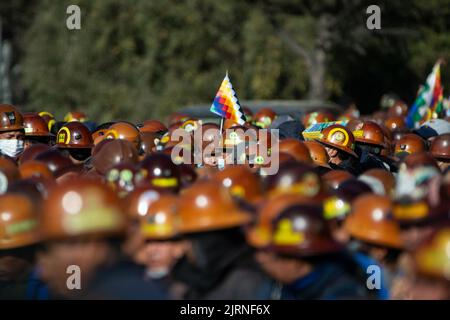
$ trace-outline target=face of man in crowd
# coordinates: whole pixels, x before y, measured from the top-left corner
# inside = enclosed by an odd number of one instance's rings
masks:
[[[84,288],[89,283],[98,267],[107,261],[110,251],[107,243],[99,241],[61,242],[48,244],[46,250],[38,254],[38,265],[41,271],[41,277],[43,281],[47,283],[50,289],[54,292],[62,296],[71,296],[76,290],[69,290],[67,286],[67,280],[70,275],[67,271],[69,266],[79,266],[81,274],[81,288]]]
[[[335,164],[339,164],[341,162],[338,156],[339,153],[336,149],[328,147],[325,147],[327,153],[330,159],[330,162]]]
[[[186,251],[186,243],[183,241],[152,241],[146,243],[139,249],[137,251],[134,258],[136,262],[147,267],[147,273],[150,278],[160,278],[169,274],[172,268],[178,260],[183,256]]]
[[[413,250],[423,241],[433,233],[434,228],[430,226],[419,227],[417,226],[411,226],[413,227],[406,228],[401,231],[401,236],[402,240],[405,245],[406,249]]]
[[[441,161],[437,160],[437,163],[441,171],[443,172],[448,168],[450,167],[450,161]]]
[[[24,140],[25,136],[23,132],[24,131],[10,131],[6,132],[0,132],[0,140],[11,140],[15,139],[20,140]]]
[[[450,282],[443,280],[426,277],[420,276],[404,276],[394,281],[391,292],[392,298],[394,300],[446,300],[450,299]]]
[[[277,255],[271,252],[263,251],[258,251],[255,257],[260,266],[271,278],[284,284],[291,284],[298,279],[305,276],[312,271],[312,266],[309,264],[298,259],[283,257]]]

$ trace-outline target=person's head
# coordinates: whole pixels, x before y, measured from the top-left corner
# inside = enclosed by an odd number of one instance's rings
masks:
[[[365,151],[371,154],[380,155],[384,147],[385,149],[385,138],[382,127],[376,123],[372,121],[365,121],[356,125],[356,126],[352,132],[355,138],[357,146],[361,151]]]
[[[187,251],[186,255],[191,263],[204,270],[215,267],[216,264],[220,262],[224,254],[245,243],[244,235],[241,231],[241,227],[250,222],[251,218],[250,214],[242,210],[234,203],[230,194],[226,188],[211,181],[198,181],[183,191],[178,200],[178,204],[180,219],[180,233],[188,240]]]
[[[87,126],[80,122],[74,121],[67,123],[58,131],[56,141],[56,145],[61,151],[66,153],[71,159],[74,163],[83,163],[87,158],[91,156],[91,151],[94,146],[92,137],[90,132]]]
[[[351,212],[344,222],[344,227],[351,236],[356,239],[367,244],[365,251],[374,256],[372,258],[384,260],[388,252],[388,249],[399,250],[404,247],[400,232],[400,228],[397,222],[391,217],[392,203],[389,197],[367,193],[360,196],[353,202]]]
[[[317,141],[324,145],[331,162],[335,164],[339,164],[348,159],[352,157],[354,158],[358,157],[354,150],[355,150],[355,139],[351,131],[347,128],[343,126],[339,125],[331,125],[323,130],[320,137]]]
[[[11,105],[5,104],[0,104],[0,153],[10,157],[15,158],[19,156],[23,152],[24,148],[24,136],[23,117],[16,107]]]
[[[410,253],[412,264],[412,272],[400,279],[401,290],[396,291],[398,298],[421,300],[446,300],[450,299],[450,269],[449,271],[450,259],[449,249],[450,241],[450,229],[448,225],[440,227],[424,240],[421,243],[417,248]]]
[[[264,247],[260,247],[256,254],[256,258],[263,270],[274,279],[283,283],[288,284],[304,276],[314,270],[317,265],[326,261],[333,255],[341,252],[342,246],[334,240],[327,224],[323,216],[321,208],[305,204],[297,204],[284,209],[281,213],[272,219],[269,235],[270,240]]]
[[[151,278],[160,278],[168,275],[175,264],[185,253],[186,246],[186,242],[179,237],[179,232],[180,222],[176,206],[176,196],[167,194],[160,197],[148,206],[139,219],[139,229],[138,233],[141,240],[141,244],[137,246],[132,254],[135,262],[145,266],[147,270],[147,275]]]
[[[446,133],[448,134],[443,134],[436,137],[432,142],[430,146],[430,152],[431,154],[437,162],[442,172],[443,172],[450,167],[450,133]]]
[[[7,193],[0,196],[0,281],[12,281],[22,276],[25,271],[30,269],[34,263],[35,245],[39,242],[38,219],[37,221],[38,214],[35,209],[32,202],[27,196],[13,193]]]
[[[31,146],[35,144],[43,144],[50,145],[51,141],[54,140],[54,135],[49,132],[48,126],[44,119],[36,113],[29,112],[23,114],[23,120],[25,136],[25,149],[27,149]]]
[[[66,287],[67,273],[67,268],[73,266],[79,267],[82,273],[81,282],[82,288],[87,286],[98,267],[106,265],[115,260],[119,250],[118,239],[124,234],[127,222],[119,200],[115,193],[106,186],[93,180],[79,178],[66,181],[52,188],[43,204],[43,209],[40,223],[44,244],[42,251],[38,254],[38,263],[41,270],[43,279],[54,293],[64,296],[69,296],[73,293]]]
[[[347,216],[350,214],[354,200],[360,195],[370,193],[372,192],[371,188],[366,184],[355,179],[349,179],[342,183],[335,189],[330,190],[330,195],[323,203],[324,218],[327,220],[334,238],[339,242],[346,245],[350,239],[350,235],[344,226],[344,222]]]
[[[282,256],[268,250],[260,250],[256,252],[255,257],[261,268],[272,278],[284,284],[290,284],[302,277],[308,274],[313,270],[313,266],[306,261],[287,256]]]

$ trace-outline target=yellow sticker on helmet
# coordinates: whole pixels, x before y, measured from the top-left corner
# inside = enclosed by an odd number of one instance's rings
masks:
[[[333,219],[344,216],[346,214],[350,211],[350,206],[348,202],[343,201],[343,200],[336,197],[329,197],[324,203],[324,217],[328,220]]]
[[[50,132],[52,128],[55,123],[55,120],[54,119],[50,119],[48,123],[48,128]]]
[[[242,186],[238,185],[234,186],[230,189],[232,195],[240,198],[244,198],[245,196],[245,190]]]
[[[17,234],[29,232],[35,229],[37,229],[36,228],[38,224],[36,220],[32,219],[27,219],[29,220],[26,220],[10,224],[5,226],[5,230],[7,235],[12,236]]]
[[[175,178],[155,178],[151,181],[154,186],[161,187],[173,187],[178,186],[178,180]]]
[[[68,144],[70,140],[70,131],[67,127],[63,127],[59,130],[58,134],[57,143],[62,144]]]
[[[363,132],[364,134],[363,130],[356,130],[352,132],[355,138],[359,138],[363,137]]]
[[[349,137],[348,132],[341,128],[335,128],[331,130],[330,131],[327,137],[328,142],[329,141],[334,140],[338,142],[343,144],[345,146],[347,145],[349,141]]]
[[[291,220],[284,218],[279,221],[278,225],[273,238],[273,243],[277,245],[298,245],[304,242],[304,235],[302,232],[294,231],[293,226]]]
[[[170,236],[174,234],[174,227],[169,223],[161,224],[147,223],[146,223],[141,226],[141,231],[144,236],[151,237],[157,237]]]
[[[428,206],[426,203],[422,202],[421,203],[417,203],[406,205],[395,205],[393,208],[393,214],[395,218],[408,220],[409,219],[418,219],[426,217],[428,213]]]

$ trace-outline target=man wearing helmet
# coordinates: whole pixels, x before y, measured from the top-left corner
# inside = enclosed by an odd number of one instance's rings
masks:
[[[348,171],[356,176],[363,172],[358,160],[358,156],[355,152],[355,140],[351,131],[344,126],[335,124],[324,129],[320,137],[317,141],[324,145],[330,158],[330,165],[332,169],[339,169]]]
[[[283,208],[271,217],[270,226],[266,231],[268,240],[262,247],[260,242],[256,258],[261,267],[274,281],[271,286],[266,286],[266,293],[262,296],[268,296],[272,299],[324,300],[335,299],[366,299],[371,296],[365,286],[363,271],[345,254],[341,245],[333,239],[327,224],[322,215],[321,207],[303,203],[293,205]]]
[[[22,114],[18,111],[16,107],[11,105],[5,104],[0,104],[0,155],[6,156],[15,159],[23,152],[24,148],[24,135],[23,118]]]

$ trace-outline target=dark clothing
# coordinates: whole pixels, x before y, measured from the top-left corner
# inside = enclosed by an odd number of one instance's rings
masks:
[[[327,300],[350,299],[373,299],[377,297],[365,287],[366,281],[363,277],[362,271],[356,266],[349,267],[346,262],[339,259],[326,262],[316,265],[312,272],[288,285],[283,285],[273,282],[270,295],[270,299],[295,300]]]
[[[378,154],[373,152],[373,149],[380,147],[373,147],[370,145],[365,144],[361,145],[357,145],[354,152],[358,153],[360,166],[364,172],[371,169],[381,169],[391,171],[395,170],[393,165],[394,161],[387,162],[387,157],[386,159]],[[392,164],[392,169],[391,167]]]
[[[7,300],[11,299],[18,300],[44,300],[48,299],[48,290],[45,284],[40,280],[36,269],[32,270],[28,270],[20,277],[14,281],[0,281],[0,300]]]
[[[288,138],[293,138],[299,140],[304,140],[302,134],[302,133],[305,129],[300,121],[294,120],[290,121],[287,121],[280,124],[278,128],[279,130],[279,138],[280,140]]]
[[[378,157],[381,161],[389,167],[388,170],[393,173],[399,172],[398,171],[398,162],[390,158],[383,156],[378,156]]]
[[[188,288],[184,298],[187,299],[223,299],[227,300],[240,299],[257,299],[262,285],[267,281],[267,277],[259,269],[253,258],[253,251],[245,243],[240,230],[238,228],[204,233],[195,235],[191,239],[195,257],[195,264],[191,262],[186,258],[181,259],[175,266],[173,273],[174,279],[185,284]]]
[[[359,162],[354,158],[352,157],[345,160],[344,160],[338,165],[331,163],[330,164],[331,169],[338,170],[342,170],[347,171],[355,176],[356,176],[360,175],[363,171]]]
[[[367,270],[368,267],[373,266],[378,266],[381,271],[381,289],[374,289],[374,291],[377,295],[378,299],[383,300],[389,300],[390,295],[388,282],[386,272],[382,266],[374,259],[367,255],[361,252],[357,252],[353,254],[353,258],[355,262],[359,264],[363,270]]]
[[[378,169],[389,170],[389,167],[383,163],[384,162],[375,155],[363,150],[361,154],[359,159],[360,165],[361,167],[364,172],[371,169]]]
[[[128,261],[124,260],[110,267],[105,267],[98,270],[85,293],[80,297],[83,299],[93,299],[132,300],[164,300],[170,298],[168,291],[168,284],[163,281],[159,281],[148,279],[145,275],[145,268]]]

